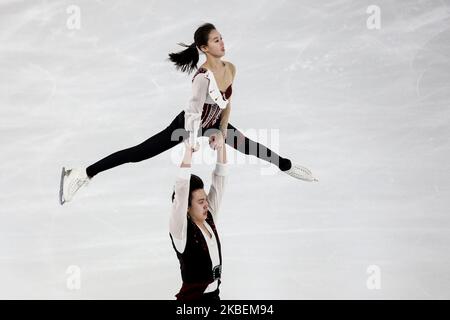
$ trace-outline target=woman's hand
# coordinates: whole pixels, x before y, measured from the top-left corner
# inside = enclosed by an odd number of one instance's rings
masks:
[[[224,143],[224,139],[222,134],[223,133],[219,131],[216,133],[212,134],[209,138],[209,144],[212,150],[219,150],[223,147]]]
[[[199,142],[196,142],[195,146],[193,148],[190,144],[187,138],[184,140],[185,152],[190,152],[191,154],[198,151],[200,149],[200,145]]]

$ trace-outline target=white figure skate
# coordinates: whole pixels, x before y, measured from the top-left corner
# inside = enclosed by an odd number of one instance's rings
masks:
[[[318,181],[319,180],[312,176],[312,174],[310,170],[304,167],[297,164],[292,164],[292,167],[288,170],[282,172],[284,172],[289,175],[295,178],[306,181],[311,182],[315,181],[318,182]]]
[[[88,184],[91,179],[87,176],[85,168],[80,168],[66,169],[64,166],[62,169],[60,185],[59,199],[61,206],[66,202],[71,201],[76,192],[82,187]]]

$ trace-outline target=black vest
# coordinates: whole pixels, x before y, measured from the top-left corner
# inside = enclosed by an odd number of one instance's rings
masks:
[[[206,221],[213,231],[216,238],[219,254],[220,265],[216,270],[216,275],[213,274],[213,268],[209,252],[206,241],[199,227],[187,217],[187,236],[185,249],[183,253],[178,252],[173,241],[172,237],[169,232],[171,240],[179,261],[183,283],[182,287],[176,297],[180,300],[189,300],[201,298],[206,287],[217,278],[220,286],[220,274],[222,262],[221,247],[219,237],[211,214],[208,210]]]

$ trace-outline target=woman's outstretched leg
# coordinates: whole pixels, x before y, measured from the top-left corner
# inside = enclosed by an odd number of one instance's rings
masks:
[[[235,149],[247,155],[252,155],[275,165],[282,171],[295,178],[307,181],[319,181],[313,177],[310,170],[297,164],[293,164],[289,159],[282,157],[270,149],[263,145],[248,138],[231,124],[228,124],[227,135],[225,142]]]
[[[189,134],[184,129],[184,112],[181,112],[172,122],[168,127],[145,141],[135,146],[114,153],[102,159],[86,168],[86,172],[89,178],[93,177],[97,174],[125,163],[138,162],[151,158],[172,148],[182,141]]]
[[[227,136],[225,142],[232,147],[237,150],[247,155],[252,155],[275,165],[282,171],[286,171],[290,169],[292,165],[290,160],[282,157],[270,149],[263,145],[250,139],[247,137],[232,125],[228,124]]]
[[[184,128],[184,111],[182,111],[172,122],[168,127],[140,144],[114,153],[93,164],[86,168],[76,168],[67,170],[63,167],[61,175],[59,199],[61,205],[71,200],[75,194],[82,186],[87,185],[92,178],[99,173],[120,165],[126,163],[142,161],[153,157],[175,146],[184,140],[188,136],[188,132]]]

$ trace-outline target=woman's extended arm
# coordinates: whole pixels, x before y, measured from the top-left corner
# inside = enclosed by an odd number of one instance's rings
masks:
[[[203,73],[199,73],[199,74],[195,76],[192,86],[192,96],[189,102],[188,106],[185,110],[185,130],[189,132],[189,143],[192,147],[196,146],[198,138],[198,132],[201,122],[201,117],[204,104],[206,100],[208,89],[209,81]]]
[[[220,124],[220,131],[221,131],[224,138],[228,137],[227,136],[227,128],[228,126],[231,109],[231,98],[230,96],[229,102],[224,110],[221,115]],[[228,64],[231,70],[232,76],[232,83],[234,83],[235,73],[236,75],[236,69],[234,65],[230,62],[228,62]]]
[[[226,107],[221,114],[220,123],[219,129],[222,134],[222,135],[225,139],[227,135],[227,128],[228,126],[231,109],[231,97]]]

